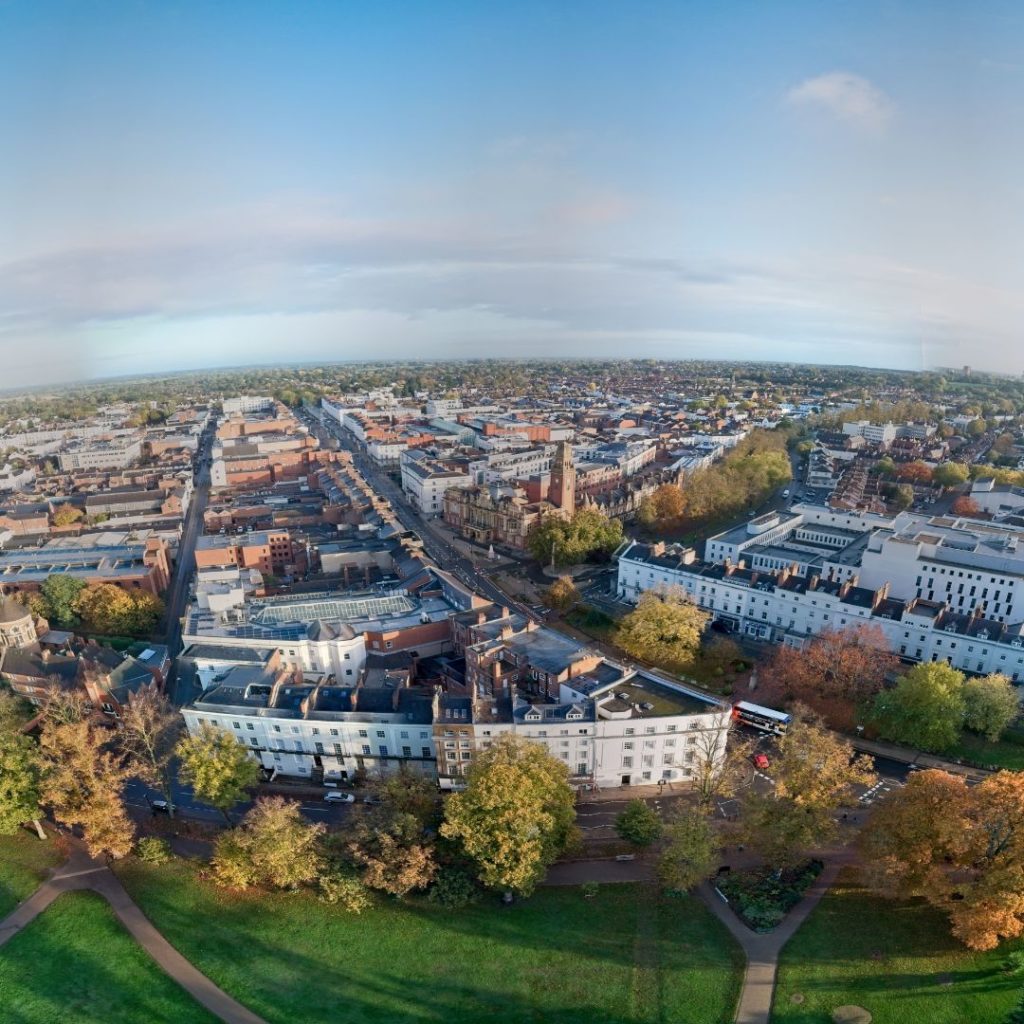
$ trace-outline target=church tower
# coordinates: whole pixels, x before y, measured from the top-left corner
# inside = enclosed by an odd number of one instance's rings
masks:
[[[572,446],[568,443],[563,441],[558,443],[552,463],[549,492],[549,501],[572,515],[575,510],[575,473]]]

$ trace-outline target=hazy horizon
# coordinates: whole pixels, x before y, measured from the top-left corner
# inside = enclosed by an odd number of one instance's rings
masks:
[[[1023,184],[1024,10],[1014,3],[717,4],[521,4],[505,7],[385,2],[375,5],[109,4],[102,11],[70,2],[14,0],[0,6],[0,75],[6,159],[0,163],[0,389],[219,367],[377,359],[451,359],[491,357],[725,359],[919,369],[960,365],[1016,373],[1024,370]]]

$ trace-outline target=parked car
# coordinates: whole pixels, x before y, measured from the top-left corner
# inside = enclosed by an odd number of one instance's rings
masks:
[[[330,803],[354,803],[355,799],[354,794],[336,791],[329,791],[324,796],[324,801]]]
[[[753,763],[756,769],[763,771],[767,770],[770,766],[769,758],[764,753],[758,753],[753,756]]]
[[[155,814],[159,813],[170,814],[171,808],[167,800],[163,799],[150,800],[150,805],[153,813]]]
[[[380,798],[375,795],[367,794],[362,798],[362,802],[367,805],[377,805],[381,803]]]

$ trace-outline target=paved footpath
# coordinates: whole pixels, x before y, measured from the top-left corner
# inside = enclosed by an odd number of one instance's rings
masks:
[[[854,855],[852,850],[843,849],[831,853],[825,867],[809,888],[801,901],[787,916],[783,923],[770,933],[760,934],[749,929],[715,892],[710,883],[704,883],[695,891],[711,911],[726,927],[741,946],[747,958],[747,963],[734,1024],[769,1024],[770,1020],[780,952],[817,905],[821,898],[835,882],[841,870],[852,862]]]
[[[853,849],[844,847],[815,854],[825,861],[825,867],[781,925],[771,933],[761,934],[750,930],[718,895],[709,882],[696,887],[695,893],[731,933],[743,950],[747,961],[734,1024],[770,1024],[779,954],[835,881],[841,870],[853,862],[855,855]],[[628,862],[618,862],[610,859],[568,862],[553,865],[543,885],[578,885],[587,882],[612,883],[651,881],[654,876],[654,864],[640,859]],[[745,867],[750,857],[735,853],[731,861],[736,868]]]
[[[63,893],[78,890],[92,890],[106,899],[125,928],[164,971],[199,1003],[227,1024],[266,1024],[265,1021],[217,987],[167,942],[134,902],[106,863],[91,857],[77,842],[73,842],[71,855],[38,889],[6,918],[0,921],[0,947],[22,930]]]

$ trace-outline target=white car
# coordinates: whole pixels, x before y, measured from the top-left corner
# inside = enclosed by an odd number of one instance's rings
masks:
[[[337,791],[328,791],[324,797],[324,801],[330,803],[354,803],[355,799],[354,795],[350,793]]]

